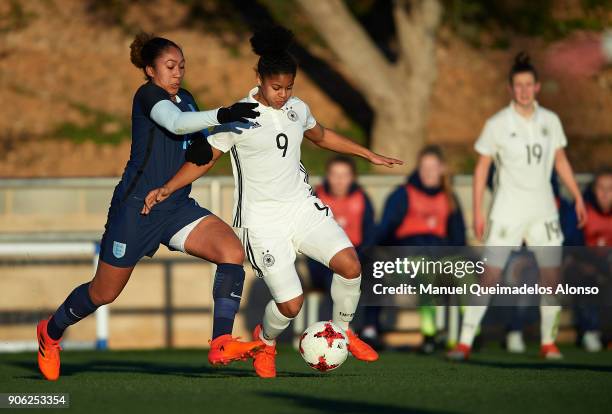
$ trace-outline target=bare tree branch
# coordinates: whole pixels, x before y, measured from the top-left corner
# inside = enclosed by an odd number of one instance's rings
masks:
[[[423,76],[428,79],[434,80],[436,76],[435,72],[431,72],[435,67],[435,50],[436,32],[441,20],[442,10],[439,0],[423,0],[419,1],[411,0],[395,0],[393,11],[397,29],[398,40],[400,47],[400,65],[412,75]]]
[[[405,161],[404,167],[395,169],[395,173],[407,173],[414,165],[414,159],[425,139],[430,97],[433,84],[437,77],[436,64],[436,32],[440,23],[442,10],[439,0],[394,0],[393,10],[399,46],[399,56],[397,64],[392,64],[385,58],[341,0],[297,0],[315,27],[335,53],[349,69],[356,83],[375,113],[372,131],[372,149],[376,152],[401,158]]]
[[[387,95],[394,92],[393,80],[395,76],[391,65],[359,24],[354,18],[341,0],[326,0],[322,1],[302,0],[297,0],[304,11],[309,17],[311,22],[336,54],[348,68],[371,105],[375,105],[382,102]]]

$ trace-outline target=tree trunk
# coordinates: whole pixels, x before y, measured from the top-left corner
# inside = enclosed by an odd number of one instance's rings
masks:
[[[397,29],[397,36],[400,51],[398,61],[394,64],[386,60],[341,0],[327,0],[323,1],[297,0],[312,23],[330,47],[351,72],[355,82],[364,95],[375,114],[371,140],[373,151],[386,156],[402,159],[405,163],[403,167],[393,169],[379,168],[375,170],[388,173],[406,173],[414,167],[416,155],[424,143],[431,91],[436,78],[436,63],[435,50],[436,32],[440,22],[442,10],[439,0],[394,0],[393,14]]]
[[[384,106],[385,110],[376,110],[372,131],[372,151],[388,156],[400,159],[405,162],[403,166],[396,166],[392,169],[384,167],[375,167],[376,172],[395,174],[407,174],[414,168],[417,154],[424,142],[426,119],[422,114],[421,105],[413,96],[401,94],[397,94]]]

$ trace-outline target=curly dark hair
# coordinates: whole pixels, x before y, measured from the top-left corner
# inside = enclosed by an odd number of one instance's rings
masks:
[[[137,35],[130,45],[130,59],[133,65],[142,70],[147,80],[151,80],[146,71],[146,66],[153,66],[156,58],[165,50],[170,47],[176,47],[182,54],[182,49],[177,44],[170,40],[165,38],[157,37],[152,34],[142,32]]]
[[[291,31],[281,26],[274,26],[256,31],[250,39],[253,52],[260,57],[257,64],[257,71],[261,78],[272,75],[281,74],[291,74],[295,76],[297,72],[297,61],[289,52],[289,48],[293,41],[294,36]]]

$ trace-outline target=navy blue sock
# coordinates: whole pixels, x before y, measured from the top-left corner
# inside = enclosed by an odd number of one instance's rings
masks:
[[[235,316],[239,308],[241,299],[244,281],[244,268],[240,265],[223,263],[218,265],[214,280],[213,293],[214,302],[213,325],[213,339],[223,335],[232,333]]]
[[[92,302],[88,292],[89,282],[79,286],[73,290],[64,302],[57,310],[51,318],[47,326],[47,333],[52,339],[57,340],[61,338],[64,332],[67,327],[74,324],[94,312],[98,307]]]

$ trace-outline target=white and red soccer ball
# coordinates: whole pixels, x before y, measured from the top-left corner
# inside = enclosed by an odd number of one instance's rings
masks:
[[[314,369],[323,372],[331,371],[337,368],[347,359],[348,353],[348,337],[344,331],[330,321],[322,321],[314,324],[307,328],[300,338],[299,347],[299,352],[309,366]]]

